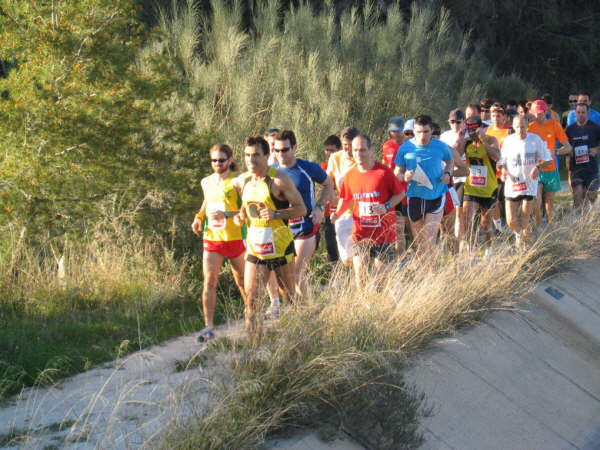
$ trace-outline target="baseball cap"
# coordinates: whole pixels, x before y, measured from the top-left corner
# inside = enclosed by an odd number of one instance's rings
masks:
[[[404,127],[405,123],[404,119],[400,116],[394,116],[389,119],[388,130],[388,131],[397,132],[402,132]]]
[[[538,100],[533,101],[530,108],[530,112],[534,114],[545,113],[548,108],[547,103],[543,100],[538,99]]]
[[[474,115],[467,119],[466,122],[467,128],[476,128],[482,125],[482,121],[480,116],[478,115]]]
[[[464,116],[463,111],[457,108],[450,111],[448,120],[460,121],[464,120]]]
[[[410,119],[406,121],[403,128],[403,131],[414,131],[414,119]]]

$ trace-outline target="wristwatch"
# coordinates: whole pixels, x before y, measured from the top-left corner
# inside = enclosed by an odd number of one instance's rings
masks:
[[[325,205],[318,203],[314,206],[319,208],[322,210],[320,211],[324,211],[324,206]]]
[[[390,211],[392,208],[391,204],[388,200],[384,205],[385,205],[386,211]]]
[[[281,219],[281,211],[275,211],[274,214],[274,219]]]

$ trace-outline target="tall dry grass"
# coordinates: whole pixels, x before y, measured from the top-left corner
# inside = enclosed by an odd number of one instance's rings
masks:
[[[211,403],[199,411],[198,417],[172,428],[165,438],[169,446],[192,448],[256,448],[266,437],[283,429],[331,427],[344,430],[370,448],[415,448],[423,441],[418,431],[419,419],[429,411],[423,397],[404,383],[401,371],[408,358],[421,350],[434,338],[475,322],[492,310],[517,308],[523,297],[542,279],[568,266],[569,261],[596,254],[600,245],[599,212],[595,209],[582,214],[568,212],[555,222],[528,248],[518,250],[506,239],[496,241],[492,258],[476,253],[453,255],[440,253],[423,260],[408,256],[401,264],[390,265],[378,273],[371,273],[366,284],[359,289],[355,287],[352,272],[340,266],[335,270],[328,285],[313,285],[301,306],[289,310],[265,337],[263,345],[258,351],[244,350],[234,352],[230,368],[224,372],[222,380],[234,380],[218,385]]]

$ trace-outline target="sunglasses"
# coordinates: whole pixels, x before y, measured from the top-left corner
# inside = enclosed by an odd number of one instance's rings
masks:
[[[461,124],[462,122],[462,120],[450,120],[449,122],[452,124]]]
[[[220,158],[218,159],[211,159],[211,162],[214,163],[223,163],[227,161],[227,158]]]
[[[569,100],[569,103],[575,104],[576,102],[577,104],[577,100]]]
[[[273,149],[274,152],[279,153],[285,153],[291,150],[291,147],[283,147],[285,148],[277,149]]]
[[[406,136],[414,136],[414,132],[410,131],[405,131],[403,134]]]

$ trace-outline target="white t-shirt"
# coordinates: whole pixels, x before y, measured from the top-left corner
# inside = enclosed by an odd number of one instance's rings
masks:
[[[529,174],[535,165],[540,161],[551,161],[552,159],[546,144],[538,135],[531,133],[527,133],[526,138],[522,140],[516,133],[505,138],[502,149],[502,155],[499,164],[505,167],[508,172],[508,176],[505,182],[504,191],[505,197],[510,198],[515,198],[522,195],[526,195],[537,196],[538,180],[532,180]]]
[[[447,130],[440,135],[440,140],[449,146],[451,149],[454,148],[458,139],[458,134],[451,130]],[[464,177],[454,177],[453,180],[455,184],[461,182],[465,183],[467,178],[466,176]],[[463,161],[466,161],[464,153],[462,156]]]

